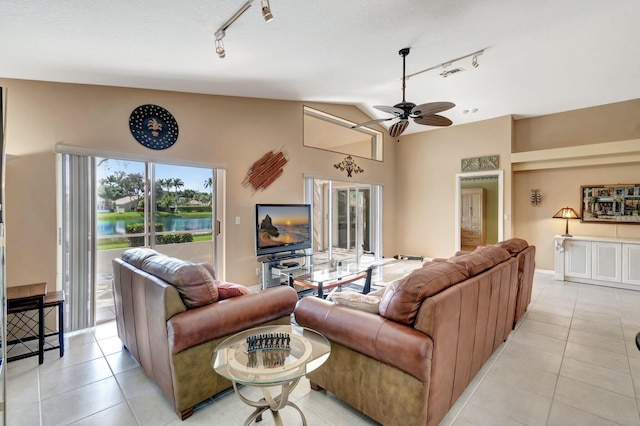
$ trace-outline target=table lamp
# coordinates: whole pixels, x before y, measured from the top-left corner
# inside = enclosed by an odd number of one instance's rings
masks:
[[[564,207],[566,208],[562,208],[552,217],[555,218],[566,219],[566,224],[565,233],[562,237],[572,237],[572,236],[568,231],[568,220],[571,219],[578,219],[580,218],[577,214],[573,209],[569,207]]]

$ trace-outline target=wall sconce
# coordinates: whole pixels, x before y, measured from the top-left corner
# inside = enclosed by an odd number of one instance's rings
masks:
[[[532,207],[533,206],[539,206],[541,203],[541,198],[540,191],[537,189],[532,189],[530,199]]]
[[[578,219],[580,218],[577,214],[573,209],[569,207],[566,207],[561,209],[552,217],[555,218],[566,219],[566,222],[565,233],[562,237],[572,237],[572,236],[568,231],[568,223],[569,219]]]

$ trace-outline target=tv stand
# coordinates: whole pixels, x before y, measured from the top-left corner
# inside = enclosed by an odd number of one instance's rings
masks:
[[[261,289],[273,287],[288,283],[285,277],[280,277],[280,272],[284,270],[295,269],[307,264],[311,264],[313,255],[302,251],[300,252],[289,252],[277,253],[258,257],[258,261],[261,265]]]

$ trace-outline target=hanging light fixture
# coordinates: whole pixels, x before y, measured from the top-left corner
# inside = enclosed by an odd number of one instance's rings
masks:
[[[273,16],[270,7],[269,0],[261,0],[261,5],[262,13],[263,17],[266,22],[269,22],[273,20]]]

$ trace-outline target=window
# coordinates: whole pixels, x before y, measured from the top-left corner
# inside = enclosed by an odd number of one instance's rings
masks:
[[[350,128],[356,123],[304,106],[304,135],[303,142],[304,146],[312,147],[355,156],[382,161],[383,157],[382,153],[383,139],[382,133],[363,126],[355,129]]]

